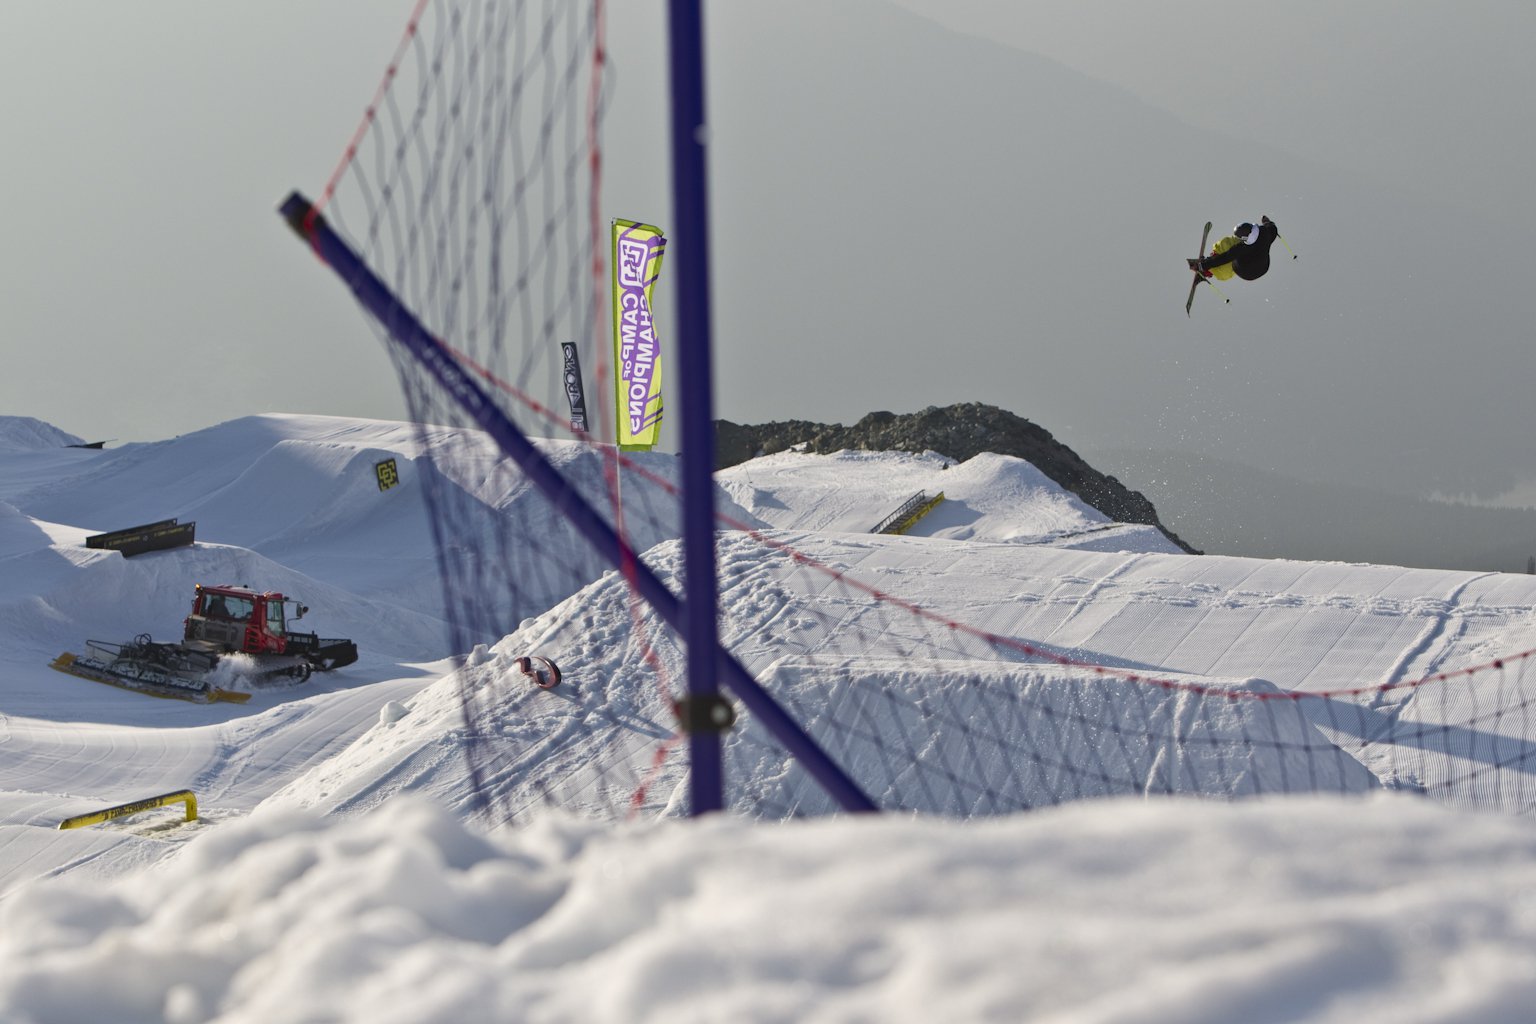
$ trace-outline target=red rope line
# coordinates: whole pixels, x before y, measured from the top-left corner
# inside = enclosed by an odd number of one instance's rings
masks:
[[[320,197],[314,204],[311,216],[318,216],[334,195],[341,178],[355,159],[363,138],[376,120],[377,112],[396,76],[405,53],[418,31],[420,20],[430,0],[419,0],[407,23],[404,33],[363,117],[353,134]]]

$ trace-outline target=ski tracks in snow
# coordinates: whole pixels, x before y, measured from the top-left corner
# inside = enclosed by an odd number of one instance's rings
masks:
[[[1412,688],[1386,689],[1396,684],[1433,675],[1439,671],[1456,648],[1456,643],[1466,636],[1466,617],[1461,613],[1460,600],[1473,583],[1497,575],[1493,573],[1484,573],[1460,580],[1443,600],[1442,606],[1431,613],[1422,632],[1413,644],[1404,650],[1382,678],[1383,689],[1373,696],[1371,708],[1395,716],[1410,702],[1417,691]]]

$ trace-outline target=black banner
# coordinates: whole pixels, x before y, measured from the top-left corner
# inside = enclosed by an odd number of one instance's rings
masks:
[[[586,433],[588,429],[583,388],[576,343],[561,343],[564,360],[563,379],[564,389],[570,405],[571,415],[571,428],[578,433]]]
[[[175,518],[86,537],[86,546],[92,548],[118,550],[125,558],[147,552],[195,544],[195,521],[180,525]]]

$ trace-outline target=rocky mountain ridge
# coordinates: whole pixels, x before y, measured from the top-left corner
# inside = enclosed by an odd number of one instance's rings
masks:
[[[1039,425],[1005,410],[979,403],[961,403],[943,407],[931,406],[913,414],[873,411],[851,426],[794,420],[751,426],[716,420],[716,468],[726,468],[759,456],[794,448],[823,455],[842,450],[936,452],[961,462],[985,451],[1014,456],[1029,462],[1049,478],[1114,521],[1155,526],[1184,551],[1200,554],[1160,522],[1153,504],[1142,494],[1099,472]]]

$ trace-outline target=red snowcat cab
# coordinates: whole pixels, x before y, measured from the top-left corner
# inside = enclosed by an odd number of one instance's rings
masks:
[[[221,653],[240,652],[255,655],[292,655],[300,657],[313,669],[327,670],[356,662],[358,654],[356,646],[351,640],[323,639],[312,633],[289,632],[287,624],[300,618],[309,610],[306,606],[277,592],[258,592],[235,586],[206,586],[198,584],[190,613],[184,621],[183,646]]]

